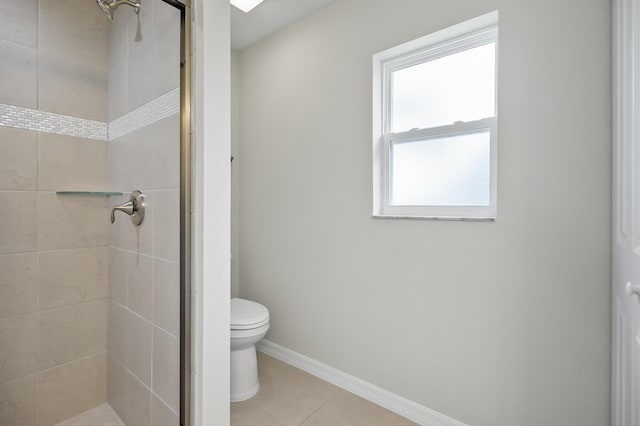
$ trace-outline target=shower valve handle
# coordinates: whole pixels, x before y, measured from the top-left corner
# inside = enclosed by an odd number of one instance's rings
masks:
[[[132,201],[128,201],[128,202],[122,204],[114,207],[112,210],[111,215],[111,223],[115,223],[115,213],[116,211],[120,211],[130,216],[134,214],[134,205]]]
[[[116,211],[122,212],[130,216],[133,224],[137,226],[141,225],[144,218],[146,204],[144,196],[140,191],[136,190],[131,193],[130,200],[127,202],[116,206],[112,209],[111,214],[111,223],[113,224],[115,221],[115,215]]]

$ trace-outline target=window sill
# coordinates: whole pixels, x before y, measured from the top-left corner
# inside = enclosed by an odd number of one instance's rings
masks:
[[[374,214],[371,218],[375,219],[408,220],[418,220],[441,221],[453,221],[476,222],[495,222],[497,218],[493,217],[464,217],[442,216],[421,216],[399,215],[378,215]]]

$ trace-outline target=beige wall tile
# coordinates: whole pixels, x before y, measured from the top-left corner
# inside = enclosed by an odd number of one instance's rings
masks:
[[[163,24],[155,26],[153,45],[153,55],[154,71],[153,75],[154,83],[153,89],[154,97],[160,96],[180,86],[180,20],[179,15],[173,15],[167,18]],[[177,9],[165,3],[159,3],[155,9],[172,9],[177,12]]]
[[[39,7],[38,95],[40,109],[52,112],[106,122],[108,22],[92,2],[41,0]]]
[[[126,61],[115,65],[111,66],[108,72],[108,121],[110,122],[122,116],[129,111],[128,96],[127,92],[128,88],[128,67]],[[113,22],[116,22],[115,18]]]
[[[126,394],[126,404],[125,408],[126,424],[129,424],[138,426],[151,426],[151,393],[148,388],[143,385],[135,376],[127,372],[125,378]]]
[[[148,189],[153,187],[153,157],[152,152],[155,142],[155,134],[153,126],[147,126],[123,136],[109,143],[109,182],[111,187],[119,191],[127,191]]]
[[[153,16],[154,31],[156,32],[161,31],[169,25],[177,21],[179,22],[180,16],[180,12],[177,8],[173,7],[168,4],[164,3],[156,3],[153,12]]]
[[[38,371],[49,368],[106,350],[107,334],[107,300],[103,300],[90,302],[38,313]]]
[[[0,385],[0,424],[10,426],[35,426],[36,422],[36,406],[35,383],[35,376],[33,375]]]
[[[0,3],[0,39],[14,43],[30,47],[36,47],[37,43],[37,0],[22,0],[20,1],[4,1]]]
[[[179,262],[179,190],[175,190],[162,190],[153,192],[152,197],[154,203],[153,208],[154,213],[153,220],[153,253],[154,257],[158,257],[172,261]]]
[[[40,0],[39,5],[38,27],[39,37],[39,48],[53,51],[59,56],[72,61],[84,61],[103,69],[107,68],[108,50],[108,39],[109,23],[95,3],[78,0]]]
[[[131,109],[137,108],[153,99],[153,62],[152,57],[153,53],[152,49],[153,37],[153,18],[154,10],[158,2],[147,2],[148,7],[141,8],[139,16],[129,12],[127,18],[128,28],[128,47],[129,55],[127,61],[128,65],[129,83],[129,105]],[[151,77],[142,80],[137,77],[142,75]]]
[[[130,252],[128,252],[129,262],[128,285],[128,308],[139,315],[149,320],[152,320],[152,305],[153,297],[152,276],[153,266],[151,257]]]
[[[130,179],[126,164],[128,160],[127,156],[127,152],[131,134],[127,134],[118,138],[110,140],[108,144],[108,177],[109,189],[113,191],[120,191],[124,192],[126,189],[130,191],[128,182]],[[123,201],[117,200],[118,204],[125,201],[124,196],[122,200]],[[116,201],[114,196],[111,201]]]
[[[39,275],[38,282],[38,303],[39,309],[45,309],[69,305],[87,301],[106,298],[108,294],[108,251],[107,247],[38,252],[38,259]]]
[[[180,182],[180,125],[179,114],[175,114],[157,122],[152,125],[155,135],[152,148],[153,162],[153,189],[172,189],[179,188]]]
[[[126,64],[128,56],[128,44],[129,34],[128,32],[129,24],[127,16],[131,12],[126,8],[118,8],[114,13],[114,19],[110,22],[108,40],[108,66],[113,67],[120,64]]]
[[[117,361],[113,357],[109,356],[108,357],[107,394],[108,402],[121,419],[127,424],[131,424],[127,421],[125,408],[127,404],[126,393],[126,375],[128,374],[124,365]]]
[[[38,101],[40,110],[97,121],[107,122],[107,70],[90,64],[80,64],[76,62],[70,62],[53,51],[42,49],[38,50]]]
[[[176,336],[179,336],[179,331],[180,319],[179,315],[180,309],[180,288],[179,263],[170,262],[159,259],[153,259],[153,321],[155,325]]]
[[[91,190],[96,191],[108,189],[107,170],[108,142],[70,136],[47,133],[39,133],[38,150],[38,189],[55,191],[64,190]]]
[[[128,40],[129,36],[128,31],[128,21],[127,17],[130,11],[125,8],[118,8],[114,14],[114,19],[110,23],[108,48],[109,52],[109,58],[108,65],[109,69],[108,80],[108,112],[109,122],[121,116],[130,111],[128,104]]]
[[[37,212],[36,207],[36,192],[22,192],[0,191],[0,216],[2,219],[0,222],[0,254],[26,252],[35,251],[36,247]]]
[[[37,177],[37,132],[33,131],[6,127],[0,127],[0,152],[3,154],[0,157],[0,190],[32,190],[36,189]]]
[[[109,357],[114,359],[124,365],[126,361],[128,319],[131,314],[122,306],[112,300],[109,301],[108,320],[108,331],[107,350]]]
[[[34,313],[26,316],[0,320],[0,384],[35,373],[36,365],[36,317]]]
[[[37,378],[37,400],[38,426],[51,426],[61,421],[81,413],[106,401],[107,393],[107,366],[105,353],[101,353],[71,363],[38,373]]]
[[[169,405],[170,408],[177,412],[179,409],[179,376],[180,372],[179,355],[179,340],[158,328],[154,326],[153,345],[153,392]]]
[[[0,40],[0,75],[2,75],[2,79],[0,79],[0,103],[4,103],[29,108],[36,109],[38,104],[37,91],[37,53],[35,48],[27,47],[6,42]]]
[[[109,297],[123,306],[127,307],[128,279],[128,261],[129,257],[127,252],[113,247],[109,247],[109,271],[108,275],[109,287]]]
[[[151,372],[152,330],[153,328],[150,322],[134,314],[129,313],[128,318],[127,334],[126,357],[126,365],[129,371],[135,375],[139,380],[147,386],[151,388]]]
[[[150,2],[147,6],[141,9],[139,14],[135,14],[130,8],[125,15],[127,16],[123,19],[126,21],[128,28],[128,48],[130,55],[134,55],[140,51],[146,50],[150,50],[152,45],[152,37],[154,25],[154,12],[158,2]]]
[[[4,318],[33,312],[36,310],[37,280],[37,256],[34,252],[29,254],[7,255],[0,256],[0,299],[0,318]]]
[[[152,278],[153,268],[153,262],[151,257],[134,252],[111,248],[109,287],[112,298],[136,313],[149,320],[152,320],[153,284]]]
[[[72,196],[59,195],[48,192],[38,192],[38,250],[47,250],[103,246],[108,242],[107,229],[109,218],[107,207],[108,200],[104,197]]]
[[[141,49],[136,50],[134,54],[130,53],[128,63],[128,88],[127,92],[128,98],[128,105],[130,110],[137,108],[149,102],[154,99],[154,81],[153,77],[147,78],[140,78],[140,76],[153,76],[153,53],[151,49]]]
[[[172,410],[161,400],[154,394],[152,394],[151,415],[151,424],[154,426],[179,426],[179,415]]]

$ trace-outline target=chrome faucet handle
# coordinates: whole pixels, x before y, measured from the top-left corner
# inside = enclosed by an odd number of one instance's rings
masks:
[[[111,216],[111,223],[115,223],[115,212],[118,211],[125,213],[130,216],[134,214],[134,204],[131,200],[127,202],[116,206],[112,209]]]
[[[111,223],[115,223],[115,214],[117,210],[130,216],[134,225],[139,226],[143,223],[146,204],[144,195],[140,191],[136,190],[131,193],[129,201],[114,207],[111,212]]]

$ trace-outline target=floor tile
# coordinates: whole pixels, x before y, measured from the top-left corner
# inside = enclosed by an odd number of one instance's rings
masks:
[[[256,396],[246,401],[231,404],[231,424],[237,426],[288,426],[309,425],[364,426],[390,426],[415,425],[411,421],[353,394],[258,351],[258,360],[261,389]]]
[[[106,402],[105,404],[100,405],[77,416],[57,424],[56,426],[89,426],[87,425],[96,426],[124,426],[124,424],[110,406]]]
[[[318,425],[351,426],[389,426],[414,425],[416,424],[392,412],[344,390],[340,390],[337,394],[312,415],[301,424],[305,426]]]
[[[232,420],[232,425],[281,425],[286,426],[300,424],[339,391],[337,387],[307,373],[276,360],[263,354],[259,354],[259,371],[261,388],[258,394],[249,400],[231,404]]]

